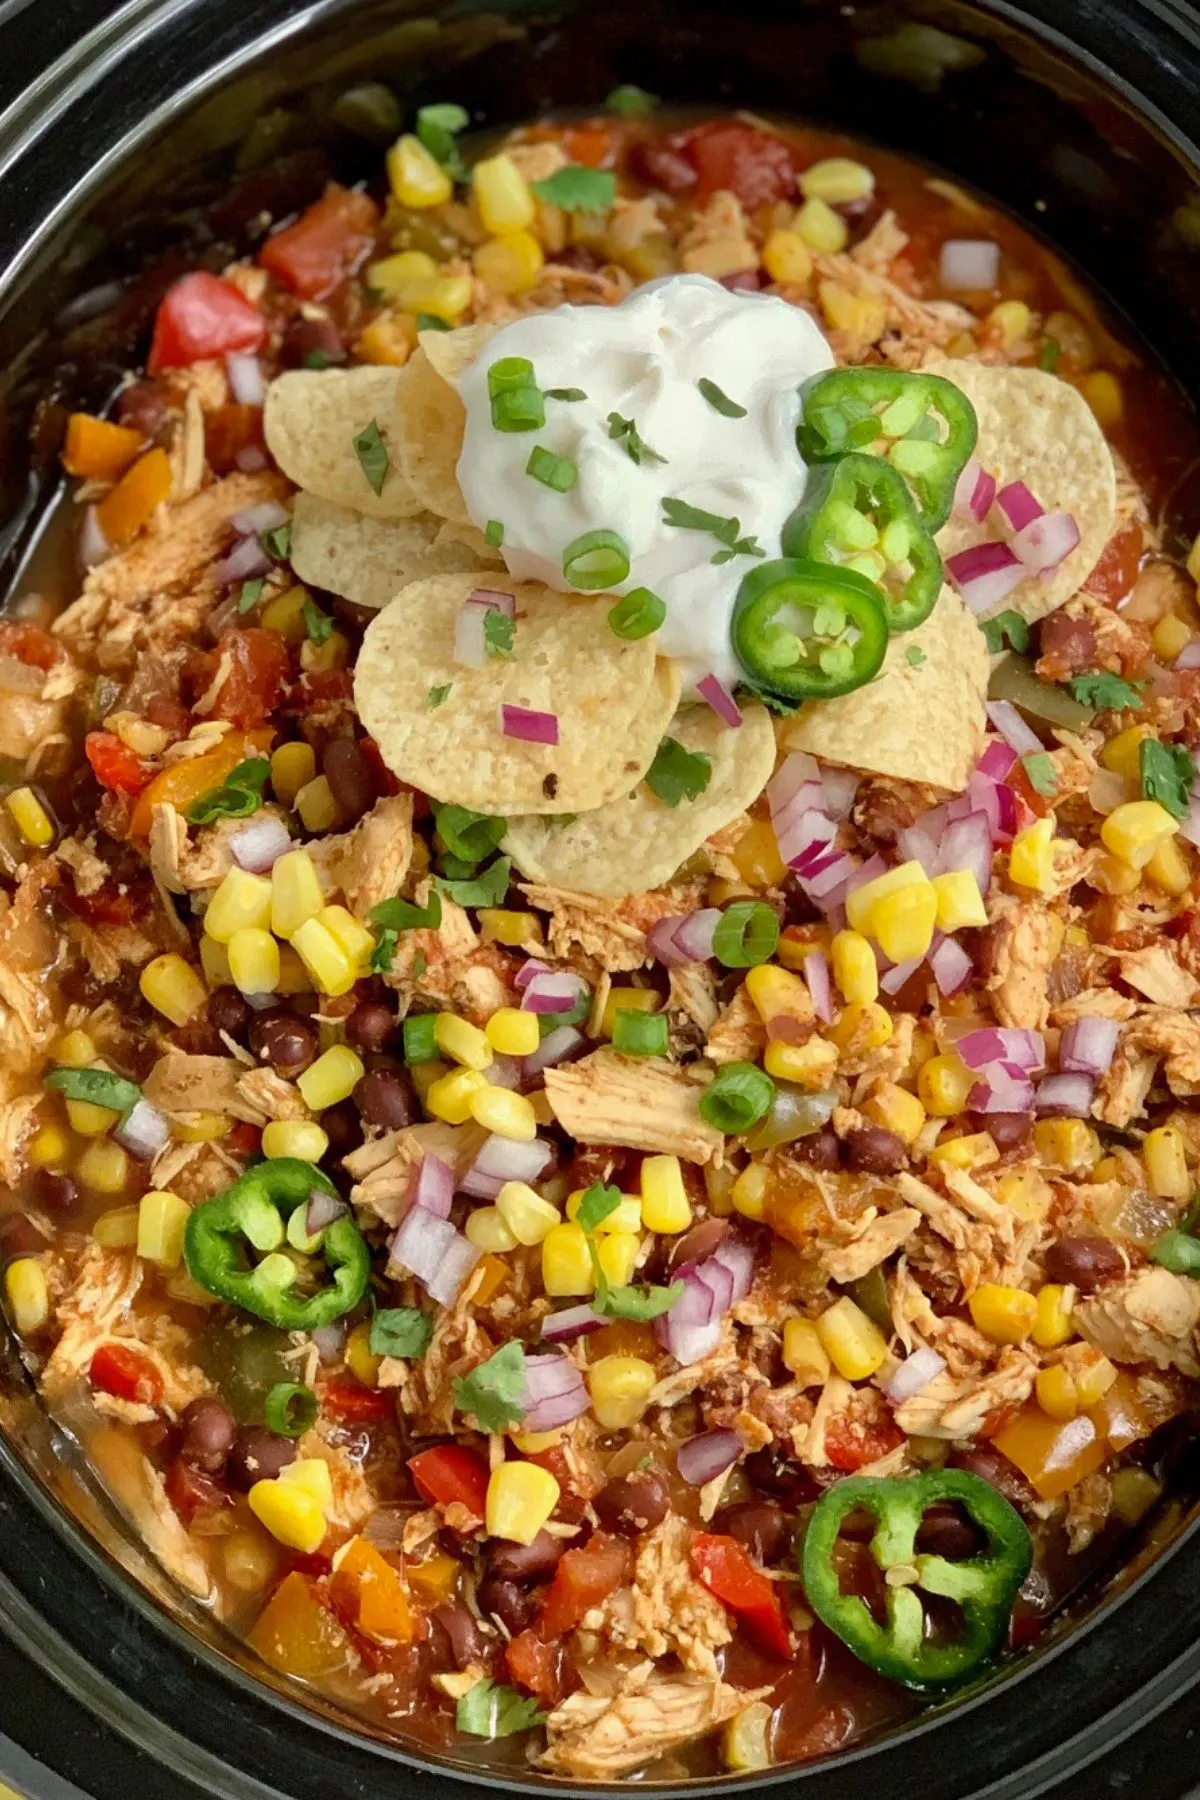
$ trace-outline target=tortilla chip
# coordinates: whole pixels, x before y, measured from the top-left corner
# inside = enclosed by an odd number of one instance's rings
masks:
[[[690,750],[706,754],[713,764],[710,782],[701,796],[670,809],[642,782],[629,794],[561,825],[537,816],[512,818],[503,847],[527,879],[553,887],[615,899],[665,885],[707,838],[743,813],[762,791],[774,768],[776,748],[772,719],[765,708],[757,704],[743,707],[743,725],[732,730],[706,705],[686,705],[668,726],[668,734]]]
[[[489,571],[436,577],[408,586],[368,627],[355,671],[355,700],[360,717],[393,774],[436,798],[490,814],[571,812],[592,809],[631,791],[645,773],[679,701],[679,675],[673,663],[657,659],[651,637],[631,642],[612,636],[593,604]],[[455,624],[462,604],[477,585],[514,594],[516,617],[513,657],[488,659],[481,670],[463,668],[454,657]],[[502,735],[502,702],[558,715],[559,744],[534,744]],[[430,692],[446,685],[450,691],[436,708],[429,705]]]
[[[302,489],[376,519],[407,518],[423,510],[401,475],[397,466],[398,446],[403,427],[397,408],[397,369],[390,367],[365,366],[347,370],[291,371],[276,378],[268,388],[264,411],[264,434],[269,450],[285,474]],[[390,458],[380,495],[375,493],[361,465],[352,440],[375,420]]]
[[[880,675],[863,687],[833,700],[806,703],[794,717],[778,724],[780,746],[862,771],[925,783],[956,792],[963,790],[982,750],[986,724],[985,704],[990,662],[983,631],[960,598],[946,586],[931,616],[920,627],[892,637]],[[913,660],[917,650],[924,660]]]
[[[449,331],[427,331],[419,333],[419,345],[425,352],[434,369],[444,381],[456,386],[462,376],[498,329],[497,324],[479,323]]]
[[[442,378],[424,349],[418,349],[400,371],[398,402],[402,422],[396,452],[399,475],[422,508],[446,520],[465,525],[469,519],[455,472],[464,439],[466,411],[455,387]],[[453,334],[424,334],[447,337]]]
[[[445,525],[431,514],[420,514],[411,519],[377,520],[302,491],[296,497],[293,510],[290,561],[300,581],[334,592],[362,606],[377,609],[387,604],[404,587],[434,575],[467,572],[478,569],[481,561],[472,545],[445,536]]]
[[[978,414],[979,436],[976,458],[1002,485],[1022,480],[1047,512],[1069,512],[1080,529],[1081,541],[1048,582],[1031,575],[988,611],[1015,610],[1031,624],[1053,613],[1079,590],[1098,561],[1114,529],[1116,514],[1116,476],[1111,450],[1087,402],[1077,390],[1059,378],[1037,369],[991,367],[971,361],[955,360],[929,364],[928,371],[948,378],[969,397]],[[944,557],[997,537],[996,526],[952,517],[936,536]]]

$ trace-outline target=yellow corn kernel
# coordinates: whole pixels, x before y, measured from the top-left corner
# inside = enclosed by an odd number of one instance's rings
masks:
[[[510,1181],[503,1184],[496,1198],[496,1206],[517,1243],[530,1247],[541,1244],[551,1230],[562,1223],[561,1212],[527,1184],[519,1181]]]
[[[765,1218],[766,1203],[770,1182],[769,1172],[764,1164],[752,1162],[737,1175],[730,1190],[730,1196],[734,1210],[756,1222]]]
[[[14,1260],[6,1270],[4,1279],[7,1304],[12,1324],[19,1335],[26,1337],[38,1332],[47,1324],[49,1317],[49,1296],[45,1273],[41,1265],[35,1258],[26,1256]]]
[[[67,1100],[65,1105],[68,1121],[72,1129],[81,1136],[92,1138],[103,1138],[118,1122],[120,1113],[86,1101]]]
[[[1016,1344],[1030,1334],[1037,1315],[1037,1303],[1033,1295],[1013,1286],[990,1283],[979,1286],[969,1297],[968,1304],[975,1327],[991,1341],[1000,1344]]]
[[[333,1487],[329,1464],[321,1457],[298,1458],[280,1473],[279,1480],[289,1486],[295,1486],[313,1497],[325,1512],[333,1505]]]
[[[921,1099],[930,1115],[940,1118],[954,1117],[965,1109],[970,1092],[977,1079],[966,1067],[956,1053],[944,1053],[932,1057],[921,1066],[918,1077],[918,1088]]]
[[[230,869],[214,893],[204,916],[204,932],[226,946],[237,931],[244,929],[269,929],[271,922],[273,881],[234,866]]]
[[[577,1222],[561,1222],[550,1229],[541,1241],[541,1265],[543,1286],[547,1295],[553,1297],[584,1296],[592,1292],[594,1285],[594,1270],[585,1233]]]
[[[1190,1194],[1192,1185],[1189,1176],[1182,1134],[1174,1126],[1163,1126],[1149,1132],[1143,1142],[1142,1149],[1150,1192],[1157,1197],[1167,1199],[1185,1199]]]
[[[293,935],[292,946],[320,992],[332,996],[338,996],[347,992],[354,986],[358,972],[355,965],[324,925],[315,917],[301,924]]]
[[[507,909],[485,908],[479,910],[477,915],[485,942],[496,942],[509,947],[517,947],[530,942],[541,942],[542,936],[540,922],[535,914]]]
[[[533,223],[536,213],[535,197],[510,155],[501,153],[476,163],[472,173],[472,184],[475,199],[484,228],[494,236],[525,230]]]
[[[851,1004],[842,1009],[836,1022],[829,1030],[829,1036],[839,1049],[846,1050],[852,1045],[857,1052],[879,1048],[891,1040],[894,1028],[892,1018],[880,1003],[870,1003],[865,1005]]]
[[[806,286],[811,278],[813,270],[812,254],[806,241],[796,230],[776,229],[769,233],[763,246],[762,259],[771,281],[780,285]]]
[[[170,952],[154,958],[144,966],[139,977],[140,991],[149,1004],[175,1025],[181,1026],[206,1004],[208,996],[204,983],[195,969],[176,953]]]
[[[657,1377],[653,1364],[632,1355],[612,1354],[598,1359],[587,1372],[587,1381],[593,1412],[599,1424],[606,1430],[622,1429],[637,1422],[644,1413]]]
[[[1031,1333],[1034,1342],[1039,1348],[1048,1349],[1058,1348],[1069,1341],[1075,1334],[1072,1319],[1075,1289],[1061,1284],[1047,1283],[1040,1288],[1036,1296],[1036,1311]]]
[[[58,1066],[73,1068],[87,1068],[97,1060],[98,1048],[90,1035],[81,1029],[65,1033],[54,1048],[54,1061]]]
[[[493,1471],[488,1484],[485,1506],[485,1525],[488,1535],[527,1545],[531,1544],[553,1513],[560,1497],[559,1483],[551,1473],[536,1463],[520,1461],[501,1462]]]
[[[1036,1379],[1035,1388],[1037,1403],[1041,1410],[1053,1419],[1064,1421],[1074,1418],[1080,1410],[1079,1396],[1071,1370],[1065,1364],[1054,1364],[1039,1371]]]
[[[765,963],[748,970],[743,987],[763,1022],[769,1026],[772,1019],[784,1017],[802,1024],[809,1024],[814,1016],[811,998],[806,983],[799,974],[772,963]]]
[[[442,1054],[461,1066],[476,1071],[486,1070],[493,1062],[493,1052],[485,1032],[449,1011],[437,1014],[435,1025],[435,1041]]]
[[[1198,534],[1191,547],[1186,562],[1186,568],[1192,580],[1200,587],[1200,534]]]
[[[279,802],[286,807],[291,807],[301,789],[311,782],[316,772],[315,754],[311,745],[301,740],[283,744],[273,751],[270,759],[272,788]]]
[[[355,345],[356,354],[364,362],[378,366],[403,367],[413,354],[416,337],[415,322],[391,312],[383,312],[372,320],[360,333]]]
[[[185,1229],[191,1209],[179,1196],[170,1191],[152,1190],[142,1197],[138,1209],[137,1255],[166,1271],[176,1269],[182,1261]]]
[[[233,1532],[222,1544],[222,1561],[225,1578],[238,1593],[259,1594],[272,1582],[278,1571],[278,1560],[268,1541],[258,1532],[246,1529]]]
[[[544,1090],[539,1090],[528,1096],[530,1103],[533,1108],[536,1121],[539,1127],[548,1127],[556,1124],[556,1117],[548,1096]]]
[[[307,589],[297,584],[273,596],[264,606],[261,615],[261,623],[264,628],[276,632],[291,646],[301,645],[307,638],[305,607],[310,599]]]
[[[470,277],[445,275],[409,282],[399,296],[399,303],[407,313],[434,317],[451,326],[458,321],[471,303],[473,288]]]
[[[1173,662],[1192,640],[1192,632],[1186,623],[1176,615],[1166,614],[1157,623],[1152,634],[1152,642],[1155,653],[1163,662]]]
[[[515,1142],[531,1142],[536,1135],[536,1119],[529,1099],[509,1089],[485,1084],[470,1096],[471,1115],[475,1122],[499,1137]]]
[[[1038,820],[1017,834],[1013,841],[1009,854],[1009,878],[1016,885],[1042,892],[1051,892],[1053,887],[1053,859],[1052,846],[1056,822],[1052,814]]]
[[[333,828],[338,822],[338,809],[326,777],[321,773],[299,790],[295,797],[295,808],[306,830],[315,834],[325,832]]]
[[[765,1070],[775,1078],[792,1082],[814,1090],[827,1086],[837,1066],[837,1049],[835,1044],[819,1037],[812,1037],[803,1045],[789,1044],[782,1040],[773,1040],[768,1044],[762,1059]]]
[[[481,1251],[503,1254],[516,1248],[517,1240],[496,1205],[478,1207],[468,1215],[464,1228],[467,1239]]]
[[[876,1000],[879,991],[878,970],[875,954],[866,938],[857,930],[845,929],[834,935],[831,951],[834,978],[846,1002],[865,1003]]]
[[[14,790],[5,797],[5,807],[18,831],[27,844],[35,848],[45,848],[53,841],[55,834],[54,824],[41,801],[31,788],[26,786]]]
[[[615,1030],[616,1017],[619,1011],[632,1011],[651,1013],[657,1010],[661,1004],[660,996],[652,989],[629,987],[611,988],[602,1013],[601,1026],[601,1035],[611,1039]]]
[[[92,1192],[105,1195],[115,1195],[123,1192],[129,1180],[130,1166],[129,1157],[121,1145],[108,1138],[95,1138],[86,1148],[77,1163],[75,1173],[82,1185]]]
[[[914,1142],[926,1121],[926,1110],[920,1099],[895,1083],[883,1083],[863,1106],[864,1115],[883,1128],[892,1132],[908,1146]]]
[[[688,1228],[692,1220],[692,1208],[686,1192],[680,1160],[676,1155],[660,1154],[645,1158],[642,1164],[640,1178],[642,1223],[650,1231],[676,1235]]]
[[[263,1154],[267,1159],[292,1158],[317,1164],[329,1148],[329,1138],[321,1126],[312,1120],[272,1120],[263,1128],[261,1144]]]
[[[837,281],[825,279],[818,283],[818,293],[822,310],[828,325],[847,333],[865,344],[877,341],[883,334],[887,324],[887,306],[882,296],[864,291],[856,291]],[[882,558],[871,557],[871,566],[881,576],[887,565]],[[850,567],[858,567],[857,562],[851,562]]]
[[[864,163],[845,157],[830,157],[815,162],[799,176],[800,191],[806,198],[817,197],[834,206],[852,204],[870,198],[876,188],[874,171]]]
[[[541,245],[529,231],[517,230],[489,240],[475,250],[472,259],[475,276],[494,293],[507,296],[527,291],[536,285],[545,261]]]
[[[227,1115],[209,1111],[198,1111],[181,1118],[176,1118],[172,1123],[172,1134],[179,1142],[192,1143],[215,1141],[229,1135],[234,1121]]]
[[[791,1318],[784,1323],[782,1338],[782,1356],[785,1367],[795,1376],[802,1387],[823,1385],[830,1372],[830,1358],[813,1323],[807,1319]]]
[[[415,135],[403,134],[388,150],[386,158],[387,173],[392,194],[401,205],[414,209],[422,209],[440,205],[452,198],[453,186],[451,178]]]
[[[992,308],[987,317],[986,323],[994,328],[1002,348],[1011,349],[1029,335],[1032,323],[1032,315],[1029,306],[1020,300],[1002,302]]]
[[[61,1169],[65,1167],[70,1158],[71,1146],[67,1133],[56,1122],[49,1122],[39,1128],[27,1147],[26,1154],[27,1160],[31,1166],[40,1168]]]
[[[929,887],[929,880],[922,865],[913,859],[853,889],[846,897],[846,908],[848,923],[854,929],[868,935],[873,935],[871,920],[872,909],[878,901],[909,887]]]
[[[821,1344],[839,1374],[849,1381],[865,1380],[882,1366],[887,1354],[886,1342],[878,1327],[848,1296],[843,1296],[822,1314],[814,1324]]]
[[[923,957],[929,950],[937,920],[938,900],[932,883],[927,879],[901,888],[876,901],[872,907],[869,918],[869,930],[892,963],[900,963]]]
[[[1096,1405],[1117,1380],[1117,1369],[1109,1359],[1101,1353],[1089,1347],[1072,1365],[1074,1378],[1081,1408],[1085,1410]]]
[[[281,1478],[258,1481],[249,1490],[248,1501],[252,1513],[276,1540],[302,1554],[314,1554],[326,1536],[326,1522],[319,1500],[296,1483],[285,1483]]]
[[[1131,894],[1139,887],[1141,880],[1141,871],[1130,867],[1109,853],[1102,853],[1097,859],[1087,877],[1088,883],[1109,896],[1121,896]]]
[[[1174,897],[1181,897],[1191,885],[1192,874],[1187,856],[1179,836],[1161,839],[1143,872],[1161,890]]]
[[[281,855],[273,866],[270,878],[270,929],[281,939],[290,940],[300,925],[320,914],[325,906],[325,896],[315,867],[307,850],[297,849]]]
[[[617,1206],[593,1228],[597,1234],[615,1232],[638,1233],[643,1227],[643,1206],[640,1194],[623,1194]],[[587,1190],[579,1189],[568,1196],[565,1209],[567,1218],[573,1220],[577,1218]]]
[[[815,196],[805,200],[794,219],[794,229],[808,250],[821,254],[835,254],[845,249],[849,236],[846,222],[824,199]]]
[[[989,1166],[999,1160],[999,1152],[990,1134],[985,1131],[939,1142],[929,1154],[929,1162],[942,1167],[951,1167],[964,1170]]]
[[[498,1054],[519,1057],[529,1055],[537,1049],[540,1042],[540,1031],[536,1015],[514,1007],[501,1007],[487,1020],[484,1030],[489,1045]]]
[[[423,251],[407,250],[392,255],[369,265],[367,272],[367,282],[372,289],[388,298],[395,298],[410,282],[437,275],[438,266],[433,257]]]
[[[483,1074],[464,1068],[456,1068],[434,1079],[423,1100],[427,1110],[435,1117],[451,1124],[463,1124],[472,1118],[471,1105],[472,1095],[488,1086]]]
[[[562,1433],[560,1428],[542,1432],[525,1432],[511,1428],[508,1433],[511,1442],[523,1455],[534,1456],[560,1442]],[[410,1575],[410,1581],[414,1578]]]
[[[139,1231],[139,1206],[127,1206],[109,1210],[99,1215],[92,1225],[92,1239],[102,1247],[108,1249],[130,1248],[136,1245]]]
[[[200,963],[204,979],[210,991],[220,987],[232,985],[232,974],[229,966],[227,946],[206,935],[202,935],[199,944]]]
[[[334,1044],[297,1078],[296,1084],[306,1104],[312,1112],[319,1112],[349,1098],[365,1073],[365,1067],[359,1055],[346,1044]]]
[[[947,933],[966,927],[984,926],[988,923],[986,910],[975,874],[968,870],[960,870],[934,877],[932,883],[937,899],[937,927]]]
[[[636,1268],[641,1246],[641,1238],[637,1232],[613,1231],[596,1238],[596,1257],[602,1272],[611,1287],[624,1287],[632,1281]]]
[[[1105,847],[1130,868],[1141,869],[1149,862],[1162,840],[1172,837],[1178,829],[1178,823],[1158,802],[1144,800],[1125,803],[1118,807],[1103,820],[1099,834]]]
[[[1043,1163],[1069,1171],[1090,1170],[1100,1158],[1100,1144],[1096,1132],[1082,1119],[1044,1119],[1034,1125],[1034,1141]]]
[[[371,1323],[364,1320],[354,1327],[348,1335],[345,1348],[345,1361],[352,1374],[364,1386],[373,1388],[377,1385],[378,1371],[383,1358],[370,1350]]]
[[[756,887],[776,886],[784,880],[788,872],[779,855],[777,839],[768,819],[752,820],[739,837],[730,857],[745,882]]]
[[[1038,1173],[1029,1171],[1012,1171],[1000,1178],[995,1189],[995,1197],[1020,1219],[1028,1223],[1040,1222],[1047,1217],[1054,1197],[1050,1184]]]
[[[375,948],[375,940],[372,934],[344,905],[324,905],[317,916],[320,924],[324,926],[347,956],[360,968],[366,967]]]
[[[1122,1164],[1115,1155],[1103,1156],[1093,1169],[1093,1178],[1095,1182],[1100,1183],[1112,1181],[1119,1181],[1123,1179],[1123,1171]]]
[[[1120,380],[1108,370],[1096,370],[1085,375],[1080,382],[1080,389],[1103,430],[1110,430],[1120,423],[1124,415],[1124,397]]]
[[[280,948],[275,938],[267,931],[255,928],[247,928],[234,933],[227,947],[231,974],[235,986],[245,995],[271,994],[277,991],[280,974]]]
[[[1103,767],[1130,780],[1138,780],[1140,768],[1140,745],[1145,738],[1153,735],[1148,725],[1132,725],[1108,741],[1099,752],[1099,761]]]

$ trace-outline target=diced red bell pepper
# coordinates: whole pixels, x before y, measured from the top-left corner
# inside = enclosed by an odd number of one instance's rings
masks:
[[[505,1647],[505,1659],[509,1674],[516,1684],[552,1704],[562,1697],[562,1652],[560,1644],[545,1642],[534,1630],[525,1630],[510,1640]]]
[[[560,1560],[536,1623],[538,1635],[550,1643],[577,1626],[588,1611],[630,1580],[633,1572],[633,1551],[625,1538],[596,1533],[585,1546],[566,1551]]]
[[[745,1547],[731,1536],[698,1532],[692,1539],[690,1558],[696,1575],[721,1603],[734,1612],[753,1637],[766,1648],[783,1657],[790,1656],[792,1648],[791,1636],[777,1588],[751,1558]]]
[[[1110,539],[1099,560],[1084,584],[1087,590],[1112,605],[1129,594],[1137,577],[1144,547],[1142,526],[1136,522],[1125,527]]]
[[[267,321],[234,284],[208,272],[198,271],[182,278],[168,290],[158,308],[147,366],[150,375],[230,352],[250,352],[259,349],[267,333]]]
[[[377,1422],[395,1416],[395,1395],[392,1391],[367,1388],[352,1378],[335,1378],[321,1388],[320,1400],[322,1413],[339,1423],[346,1424]]]
[[[93,1388],[115,1398],[157,1407],[163,1397],[164,1385],[161,1373],[149,1358],[131,1346],[110,1343],[102,1345],[94,1354],[89,1369],[89,1379]]]
[[[443,1445],[420,1452],[408,1460],[407,1466],[419,1493],[430,1503],[444,1505],[461,1504],[480,1519],[484,1518],[489,1469],[481,1455],[463,1445]]]
[[[298,296],[313,300],[326,299],[374,248],[378,209],[368,196],[331,183],[320,200],[308,208],[294,223],[268,238],[259,254],[260,265]]]
[[[717,120],[705,123],[676,140],[697,171],[697,185],[694,198],[702,205],[718,190],[732,191],[744,207],[750,209],[790,198],[796,189],[791,150],[783,139],[738,121]]]
[[[832,1420],[826,1432],[826,1458],[829,1465],[842,1472],[852,1472],[880,1459],[904,1442],[904,1434],[891,1416],[882,1410],[879,1418],[856,1421],[841,1415]]]
[[[64,655],[62,649],[52,636],[40,627],[26,622],[7,622],[0,625],[0,655],[8,656],[28,666],[50,671]]]
[[[101,730],[89,732],[85,739],[85,753],[95,775],[101,785],[113,791],[135,795],[140,793],[154,777],[155,771],[113,733]]]

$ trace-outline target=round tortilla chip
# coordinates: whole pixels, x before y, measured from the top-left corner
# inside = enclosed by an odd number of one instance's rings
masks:
[[[1082,587],[1111,537],[1116,517],[1116,476],[1111,450],[1088,404],[1076,389],[1057,377],[1038,369],[993,367],[962,359],[929,364],[927,372],[944,376],[962,390],[974,405],[980,425],[976,459],[1004,485],[1020,479],[1048,513],[1067,512],[1075,519],[1082,541],[1048,581],[1030,575],[988,612],[1015,611],[1031,624],[1053,613]],[[936,535],[943,558],[998,536],[995,526],[954,517]]]
[[[666,732],[689,750],[707,755],[713,764],[710,780],[702,795],[669,808],[642,782],[629,794],[562,824],[537,816],[512,818],[502,847],[529,881],[615,900],[666,884],[706,839],[745,812],[769,780],[775,764],[776,746],[771,716],[761,704],[744,705],[742,726],[730,729],[706,704],[683,707]]]
[[[921,626],[891,638],[882,671],[871,683],[836,699],[805,703],[794,717],[780,722],[777,729],[781,748],[803,752],[861,771],[925,783],[956,792],[963,790],[983,748],[990,659],[984,634],[962,599],[945,586],[932,614]]]
[[[377,609],[387,604],[403,587],[434,575],[471,572],[481,565],[475,546],[447,536],[444,522],[425,512],[411,519],[377,520],[302,491],[294,501],[290,553],[292,568],[301,581],[334,592],[362,606]]]
[[[419,334],[419,343],[435,370],[444,381],[455,385],[499,328],[492,323],[479,323],[447,331],[424,331]]]
[[[652,638],[628,642],[614,637],[593,604],[483,570],[475,574],[439,576],[408,586],[369,624],[355,671],[355,698],[359,715],[394,775],[439,799],[489,814],[570,812],[595,808],[631,790],[646,772],[678,703],[680,683],[676,665],[656,658]],[[515,596],[516,616],[512,659],[491,658],[477,671],[455,662],[454,635],[459,610],[474,588],[507,590]],[[534,744],[502,735],[501,703],[557,714],[560,742],[554,746]],[[450,690],[438,706],[429,706],[430,692],[444,686]]]
[[[455,475],[465,432],[466,411],[455,387],[438,373],[425,349],[419,349],[399,372],[398,405],[401,423],[395,451],[399,476],[422,508],[455,523],[466,524],[469,516]],[[451,335],[425,333],[425,337]]]
[[[264,434],[268,448],[282,470],[297,486],[329,501],[377,519],[408,518],[423,510],[398,469],[399,440],[404,428],[397,409],[397,378],[401,372],[392,367],[366,366],[346,370],[290,371],[276,378],[268,387],[264,410]],[[352,441],[374,421],[388,452],[389,466],[378,496],[367,479]]]

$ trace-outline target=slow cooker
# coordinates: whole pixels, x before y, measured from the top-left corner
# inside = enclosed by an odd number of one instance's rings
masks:
[[[745,0],[735,9],[710,0],[318,0],[296,7],[274,0],[15,1],[0,14],[0,395],[0,579],[6,589],[33,549],[56,493],[57,416],[75,406],[100,406],[136,349],[159,294],[181,267],[180,246],[216,267],[240,248],[256,213],[283,213],[315,196],[327,174],[354,181],[379,147],[346,128],[336,98],[357,82],[386,82],[404,99],[453,96],[495,128],[546,109],[594,106],[617,82],[636,82],[674,104],[759,108],[834,126],[912,155],[993,196],[1075,261],[1121,308],[1185,392],[1200,393],[1200,16],[1174,0],[930,0]],[[530,1789],[563,1785],[541,1776],[522,1784],[376,1741],[278,1676],[267,1679],[223,1629],[168,1586],[89,1477],[69,1438],[42,1413],[11,1347],[0,1365],[0,1731],[91,1796],[313,1800],[334,1791],[362,1800],[484,1786]],[[897,1800],[1090,1796],[1129,1787],[1170,1800],[1194,1787],[1193,1698],[1200,1675],[1200,1505],[1200,1471],[1183,1448],[1170,1499],[1147,1523],[1131,1560],[1075,1602],[1035,1652],[973,1694],[828,1761],[751,1778],[766,1785],[843,1800],[884,1789]]]

